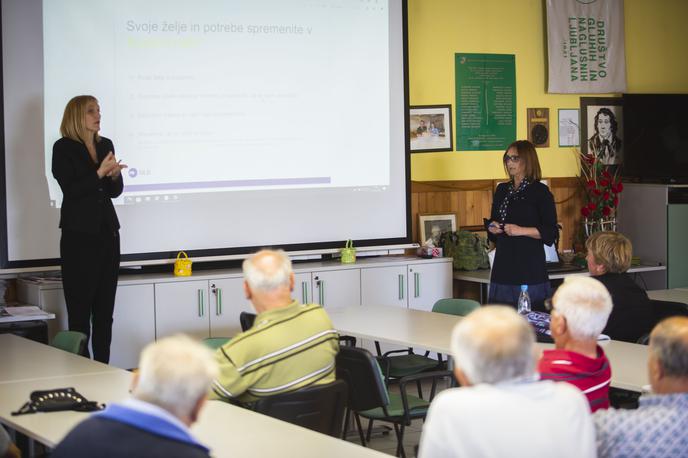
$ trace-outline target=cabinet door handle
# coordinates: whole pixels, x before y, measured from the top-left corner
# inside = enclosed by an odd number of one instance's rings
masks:
[[[420,296],[420,274],[416,272],[414,274],[414,297],[416,297],[416,298]]]
[[[307,304],[308,302],[308,293],[307,282],[303,281],[305,282],[302,282],[302,302],[303,304]]]
[[[216,292],[216,315],[222,315],[222,289],[217,287]]]
[[[319,289],[319,301],[320,305],[324,306],[325,288],[325,284],[324,280],[320,280],[318,283]]]
[[[404,298],[404,276],[403,274],[399,274],[398,276],[399,290],[399,300],[403,300]]]
[[[203,289],[198,289],[198,316],[200,317],[204,316],[204,294]]]

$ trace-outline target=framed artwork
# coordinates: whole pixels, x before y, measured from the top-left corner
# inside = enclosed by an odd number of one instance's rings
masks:
[[[409,110],[409,122],[410,150],[412,153],[421,152],[430,152],[453,151],[453,141],[451,111],[451,105],[427,105],[423,106],[411,106]]]
[[[593,154],[605,165],[621,165],[623,161],[623,143],[624,139],[623,124],[623,99],[617,98],[581,97],[581,149],[583,153]]]
[[[580,146],[580,130],[579,109],[559,109],[558,111],[559,147],[575,147]]]
[[[456,221],[456,215],[453,213],[446,213],[444,214],[423,214],[419,215],[419,221],[420,243],[424,245],[431,240],[435,246],[439,246],[439,239],[442,233],[450,231],[456,231],[457,226]]]

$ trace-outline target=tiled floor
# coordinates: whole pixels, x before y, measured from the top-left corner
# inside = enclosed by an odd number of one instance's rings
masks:
[[[374,433],[371,437],[368,447],[393,456],[396,454],[397,442],[396,436],[394,430],[390,429],[388,434]],[[404,434],[404,445],[406,456],[410,458],[415,456],[414,448],[419,444],[423,422],[420,420],[415,420],[410,427],[407,427]],[[353,433],[348,438],[349,441],[360,444],[359,437],[354,427]],[[388,425],[392,428],[390,423],[376,422],[375,425],[377,431],[379,425]],[[364,430],[367,426],[367,421],[364,419],[363,424]]]
[[[379,422],[375,422],[374,427],[374,431],[380,431],[380,426],[389,425],[388,435],[374,432],[368,445],[371,448],[393,456],[396,454],[397,440],[391,423]],[[407,458],[415,457],[415,447],[419,445],[423,424],[423,420],[419,419],[413,421],[411,425],[406,428],[404,435],[404,447]],[[354,424],[349,429],[350,432],[347,439],[352,442],[360,444],[360,439]],[[430,391],[430,386],[423,386],[424,398],[427,399]],[[362,419],[362,425],[364,429],[364,434],[368,424],[366,419]],[[395,390],[399,388],[394,386],[390,390]],[[447,387],[439,387],[438,390],[443,389]]]

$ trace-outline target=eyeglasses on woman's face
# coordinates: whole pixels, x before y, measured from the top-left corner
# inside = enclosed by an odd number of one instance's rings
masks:
[[[507,163],[510,161],[514,163],[519,163],[521,159],[520,156],[516,155],[512,155],[506,154],[504,156],[504,162]]]

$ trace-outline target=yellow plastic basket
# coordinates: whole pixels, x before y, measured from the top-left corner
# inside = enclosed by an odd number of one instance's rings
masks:
[[[174,264],[174,276],[192,276],[192,262],[184,251],[180,251]]]
[[[351,264],[356,262],[356,250],[353,246],[353,242],[350,238],[346,243],[344,248],[340,249],[341,259],[341,264]]]

